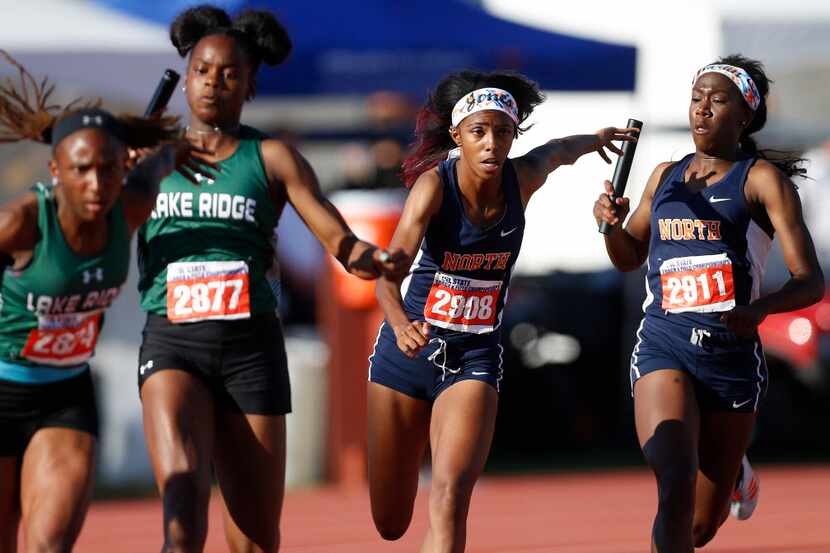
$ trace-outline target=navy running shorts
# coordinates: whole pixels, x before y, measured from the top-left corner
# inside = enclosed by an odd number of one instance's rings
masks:
[[[432,338],[429,344],[410,360],[399,348],[393,331],[388,322],[382,322],[373,353],[369,360],[369,381],[388,387],[414,398],[432,402],[446,389],[453,384],[465,380],[481,380],[499,391],[503,373],[503,348],[499,342],[498,335],[488,335],[484,337],[473,335],[459,339],[447,336],[443,338],[439,335]]]
[[[631,356],[630,374],[632,393],[637,380],[648,373],[662,369],[675,369],[684,371],[692,377],[699,405],[704,411],[755,412],[766,391],[768,380],[768,373],[760,338],[741,338],[733,333],[704,328],[693,328],[662,319],[645,316],[637,332],[637,340]]]

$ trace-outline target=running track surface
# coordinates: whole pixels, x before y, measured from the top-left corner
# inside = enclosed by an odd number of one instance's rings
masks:
[[[647,553],[649,533],[655,509],[656,493],[651,474],[643,470],[542,476],[484,477],[475,491],[468,524],[468,553]],[[759,506],[751,520],[740,522],[730,517],[712,543],[703,550],[710,553],[830,553],[830,507],[826,501],[830,490],[830,466],[788,467],[759,467],[762,488]],[[420,488],[414,520],[407,534],[397,542],[382,542],[372,527],[367,492],[360,490],[348,492],[325,488],[287,493],[282,524],[283,553],[346,553],[417,552],[426,528],[427,487]],[[160,551],[161,507],[157,500],[99,502],[93,504],[75,550],[87,553],[143,553]],[[226,552],[221,519],[222,506],[214,492],[206,553]]]

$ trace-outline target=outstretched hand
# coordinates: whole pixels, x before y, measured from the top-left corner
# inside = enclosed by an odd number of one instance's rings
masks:
[[[614,191],[611,181],[604,181],[605,191],[594,203],[593,213],[598,225],[603,221],[613,226],[617,225],[619,222],[624,221],[630,210],[630,199],[626,197],[613,198]]]
[[[382,276],[394,281],[402,279],[406,274],[411,264],[411,259],[402,249],[384,250],[368,242],[362,241],[351,235],[349,239],[342,247],[352,251],[348,255],[348,261],[343,262],[348,272],[362,279],[371,280]],[[337,259],[343,259],[339,254]]]
[[[216,163],[205,160],[202,156],[210,156],[214,153],[196,146],[185,140],[178,140],[178,141],[167,144],[162,148],[170,148],[174,157],[174,170],[178,172],[188,180],[197,186],[201,184],[202,180],[213,180],[221,170]]]
[[[388,250],[377,248],[373,251],[372,260],[379,274],[386,277],[391,280],[395,281],[405,276],[409,269],[411,261],[408,255],[401,249]]]
[[[638,128],[624,128],[608,127],[600,130],[596,133],[597,140],[595,147],[598,154],[609,164],[612,162],[605,149],[607,149],[619,155],[624,154],[621,148],[613,144],[613,141],[619,141],[636,142],[638,138],[635,134],[640,132]],[[633,135],[628,133],[636,133]]]
[[[215,163],[206,160],[199,156],[213,155],[213,152],[197,147],[184,140],[170,141],[156,148],[128,148],[128,159],[127,164],[129,171],[141,164],[147,163],[152,167],[151,171],[155,170],[160,172],[159,178],[163,178],[176,170],[188,180],[197,186],[207,178],[212,178],[221,171]]]

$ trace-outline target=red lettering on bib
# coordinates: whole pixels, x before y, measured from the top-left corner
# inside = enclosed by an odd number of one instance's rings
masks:
[[[247,264],[243,261],[202,261],[200,262],[179,262],[169,264],[167,268],[167,319],[174,323],[193,322],[207,320],[225,320],[250,318],[249,276]]]
[[[725,252],[721,254],[673,258],[662,263],[660,267],[662,295],[662,309],[672,313],[691,312],[721,312],[731,310],[735,305],[735,294],[733,278],[732,264]]]
[[[485,281],[456,276],[437,272],[425,304],[424,315],[427,322],[441,328],[477,334],[491,332],[495,327],[497,315],[496,310],[502,284],[502,281]]]
[[[95,348],[100,330],[101,311],[54,315],[42,315],[38,317],[38,328],[31,330],[21,353],[23,357],[33,362],[50,365],[63,366],[83,363],[91,357]]]

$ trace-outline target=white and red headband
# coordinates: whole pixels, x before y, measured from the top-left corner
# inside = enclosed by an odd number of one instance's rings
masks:
[[[477,112],[487,110],[493,110],[500,111],[508,115],[513,122],[517,125],[519,124],[518,115],[518,107],[512,95],[507,91],[502,89],[490,87],[475,90],[463,96],[455,105],[453,109],[451,118],[453,127],[457,127],[463,119]]]
[[[753,111],[757,110],[761,100],[761,96],[754,82],[748,73],[742,68],[726,64],[709,64],[698,70],[693,80],[693,86],[701,75],[708,73],[717,73],[727,77],[737,86],[744,99]]]

